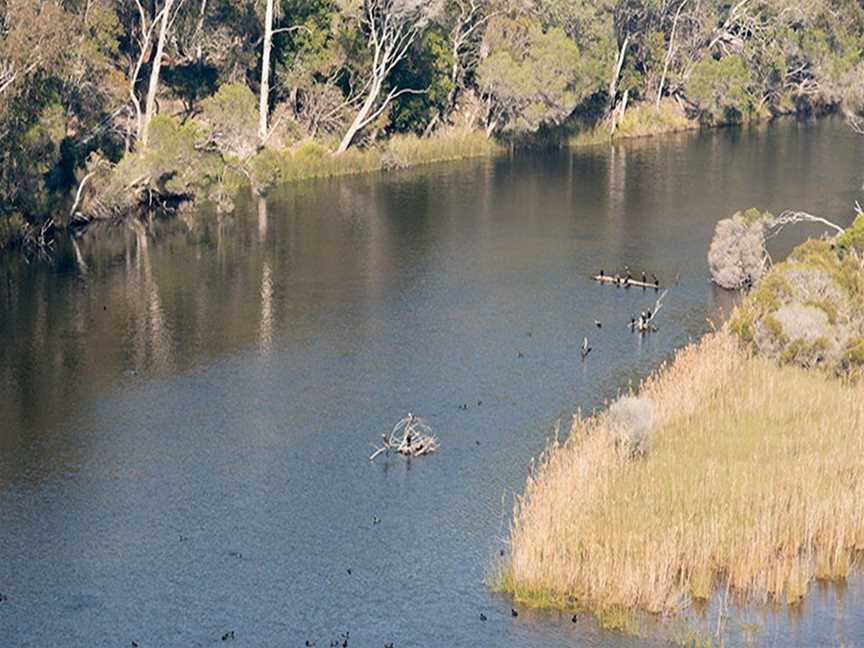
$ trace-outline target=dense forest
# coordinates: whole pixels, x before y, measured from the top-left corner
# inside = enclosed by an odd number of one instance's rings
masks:
[[[430,156],[467,155],[484,149],[485,142],[516,144],[562,142],[581,132],[611,137],[626,123],[639,122],[662,131],[682,123],[716,125],[789,114],[844,110],[855,125],[864,101],[864,0],[432,0],[0,0],[0,249],[12,244],[38,249],[49,241],[51,228],[122,216],[141,206],[173,208],[191,198],[210,200],[229,211],[236,192],[247,185],[260,192],[286,179],[342,170],[406,165]]]

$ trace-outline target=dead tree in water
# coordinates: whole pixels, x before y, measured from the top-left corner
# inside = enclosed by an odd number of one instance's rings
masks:
[[[407,416],[399,421],[394,427],[390,434],[382,434],[383,445],[371,455],[368,460],[372,461],[381,454],[389,455],[392,450],[404,456],[413,457],[422,456],[434,452],[438,447],[438,441],[432,433],[431,427],[421,418],[416,416],[409,412]]]
[[[653,332],[657,332],[657,327],[653,325],[653,321],[663,306],[663,299],[669,290],[664,290],[663,292],[655,302],[653,309],[641,314],[638,320],[632,320],[630,326],[633,331],[642,333]]]

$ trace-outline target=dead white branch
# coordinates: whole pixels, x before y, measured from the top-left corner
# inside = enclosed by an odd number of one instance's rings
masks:
[[[431,429],[424,419],[408,412],[408,415],[399,421],[389,434],[382,434],[383,445],[370,455],[369,460],[374,461],[381,453],[388,457],[391,452],[397,452],[403,456],[416,457],[432,453],[438,449],[438,442]]]
[[[657,332],[657,327],[652,323],[664,306],[663,301],[669,289],[663,291],[655,302],[653,308],[647,311],[643,311],[638,319],[633,319],[630,324],[630,328],[635,332],[645,333],[648,332]]]

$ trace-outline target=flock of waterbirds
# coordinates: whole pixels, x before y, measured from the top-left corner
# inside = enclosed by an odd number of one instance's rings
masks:
[[[407,458],[425,456],[438,450],[438,441],[432,432],[431,426],[422,418],[412,413],[400,419],[389,434],[382,434],[382,444],[369,456],[370,462],[382,455],[397,454]],[[639,287],[643,290],[652,289],[656,292],[660,292],[660,281],[652,274],[652,283],[648,283],[646,273],[642,273],[642,281],[634,279],[625,265],[624,273],[617,273],[612,276],[606,275],[603,270],[593,277],[595,281],[621,288]],[[635,333],[645,334],[658,331],[653,322],[663,305],[662,301],[667,291],[663,290],[651,309],[641,312],[638,318],[632,317],[628,327]],[[329,641],[329,648],[348,648],[351,634],[347,631]],[[583,361],[593,349],[588,343],[588,337],[584,336],[580,351]],[[229,630],[220,637],[223,642],[231,641],[236,638],[235,631]],[[305,646],[309,648],[317,646],[316,639],[306,639]],[[372,525],[376,526],[382,523],[382,519],[377,516],[372,516]],[[393,642],[385,642],[383,648],[396,648]],[[601,321],[594,319],[594,326],[599,329],[603,326]],[[482,611],[478,618],[484,622],[489,618]],[[515,608],[511,608],[511,617],[518,617],[519,613]],[[242,558],[240,552],[229,552],[233,557]],[[458,405],[461,410],[468,410],[468,403]],[[0,594],[0,603],[9,599],[5,595]],[[133,640],[131,648],[138,648],[139,644]],[[577,623],[577,616],[573,614],[572,622]],[[347,574],[352,576],[352,570],[348,567]],[[477,406],[482,406],[482,400],[477,400]],[[180,542],[188,539],[181,535]],[[518,357],[524,357],[523,353],[519,352]],[[505,555],[502,548],[500,555]]]
[[[375,448],[368,460],[373,461],[380,456],[390,457],[391,452],[407,458],[424,456],[435,452],[439,446],[438,440],[432,433],[432,429],[426,420],[409,412],[407,416],[399,420],[389,434],[382,434],[382,444]],[[634,286],[644,291],[651,289],[657,294],[661,288],[659,278],[652,272],[650,283],[648,275],[644,270],[641,274],[641,280],[635,278],[627,265],[622,271],[608,276],[602,268],[592,279],[602,284],[610,284],[618,288],[629,289]],[[641,311],[638,317],[631,317],[628,327],[633,332],[642,335],[658,331],[654,321],[663,306],[663,300],[668,291],[664,289],[651,308]],[[586,334],[580,347],[580,354],[583,362],[593,350]],[[599,330],[603,325],[600,320],[594,319],[594,324]],[[458,409],[468,410],[468,403],[458,405]],[[516,357],[524,359],[524,355],[520,350]],[[477,406],[482,405],[482,400],[477,400]]]
[[[412,413],[408,413],[394,427],[389,434],[382,434],[382,444],[368,457],[372,461],[380,455],[389,456],[392,452],[408,458],[423,456],[433,453],[438,447],[438,440],[432,433],[431,426],[422,418]],[[614,285],[619,288],[639,287],[643,290],[652,289],[656,292],[660,292],[660,283],[655,275],[651,275],[652,282],[648,282],[647,274],[642,272],[641,281],[633,278],[629,270],[625,265],[624,272],[609,276],[602,270],[592,278],[599,283]],[[664,290],[651,309],[641,312],[638,318],[632,317],[629,324],[631,331],[642,334],[656,332],[657,329],[653,322],[663,305],[662,301],[667,291]],[[347,631],[329,641],[329,648],[348,648],[351,634]],[[588,343],[588,337],[584,336],[580,351],[583,361],[593,349]],[[234,630],[224,633],[221,637],[222,642],[236,639]],[[307,639],[304,645],[308,648],[318,646],[315,639]],[[376,526],[382,523],[382,519],[377,516],[372,516],[372,525]],[[511,607],[510,613],[513,618],[519,617],[518,610]],[[489,617],[481,611],[478,618],[484,623]],[[385,642],[383,648],[396,648],[393,642]],[[594,319],[594,326],[599,329],[603,326],[601,321]],[[469,406],[465,403],[458,406],[459,410],[467,410]],[[575,623],[579,620],[575,613],[571,620]],[[242,558],[242,554],[231,552],[233,556]],[[132,648],[138,648],[137,642],[132,641]],[[8,600],[1,593],[0,601]],[[348,567],[347,574],[352,576],[352,570]],[[477,400],[477,406],[482,405],[482,400]],[[524,357],[523,353],[519,352],[518,357]],[[503,548],[499,555],[504,556]],[[181,535],[181,541],[186,539]]]

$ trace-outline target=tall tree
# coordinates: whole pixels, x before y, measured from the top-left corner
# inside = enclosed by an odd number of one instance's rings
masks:
[[[165,0],[159,20],[159,34],[155,53],[152,63],[144,114],[139,134],[139,139],[142,145],[146,147],[148,143],[149,127],[152,118],[156,111],[156,101],[164,52],[165,44],[171,24],[173,5],[177,1],[182,4],[182,0]]]
[[[426,2],[422,0],[361,0],[361,6],[353,7],[367,40],[367,47],[371,50],[372,58],[363,85],[365,95],[336,152],[341,154],[350,147],[358,132],[378,118],[388,107],[395,98],[406,93],[420,93],[423,89],[403,88],[392,88],[385,92],[385,85],[391,72],[403,58],[433,17],[439,14],[441,7],[440,1]]]
[[[268,114],[269,110],[271,53],[273,34],[274,0],[266,0],[266,4],[264,24],[264,31],[262,51],[261,76],[259,96],[259,111],[258,134],[261,144],[265,143],[268,136]]]

